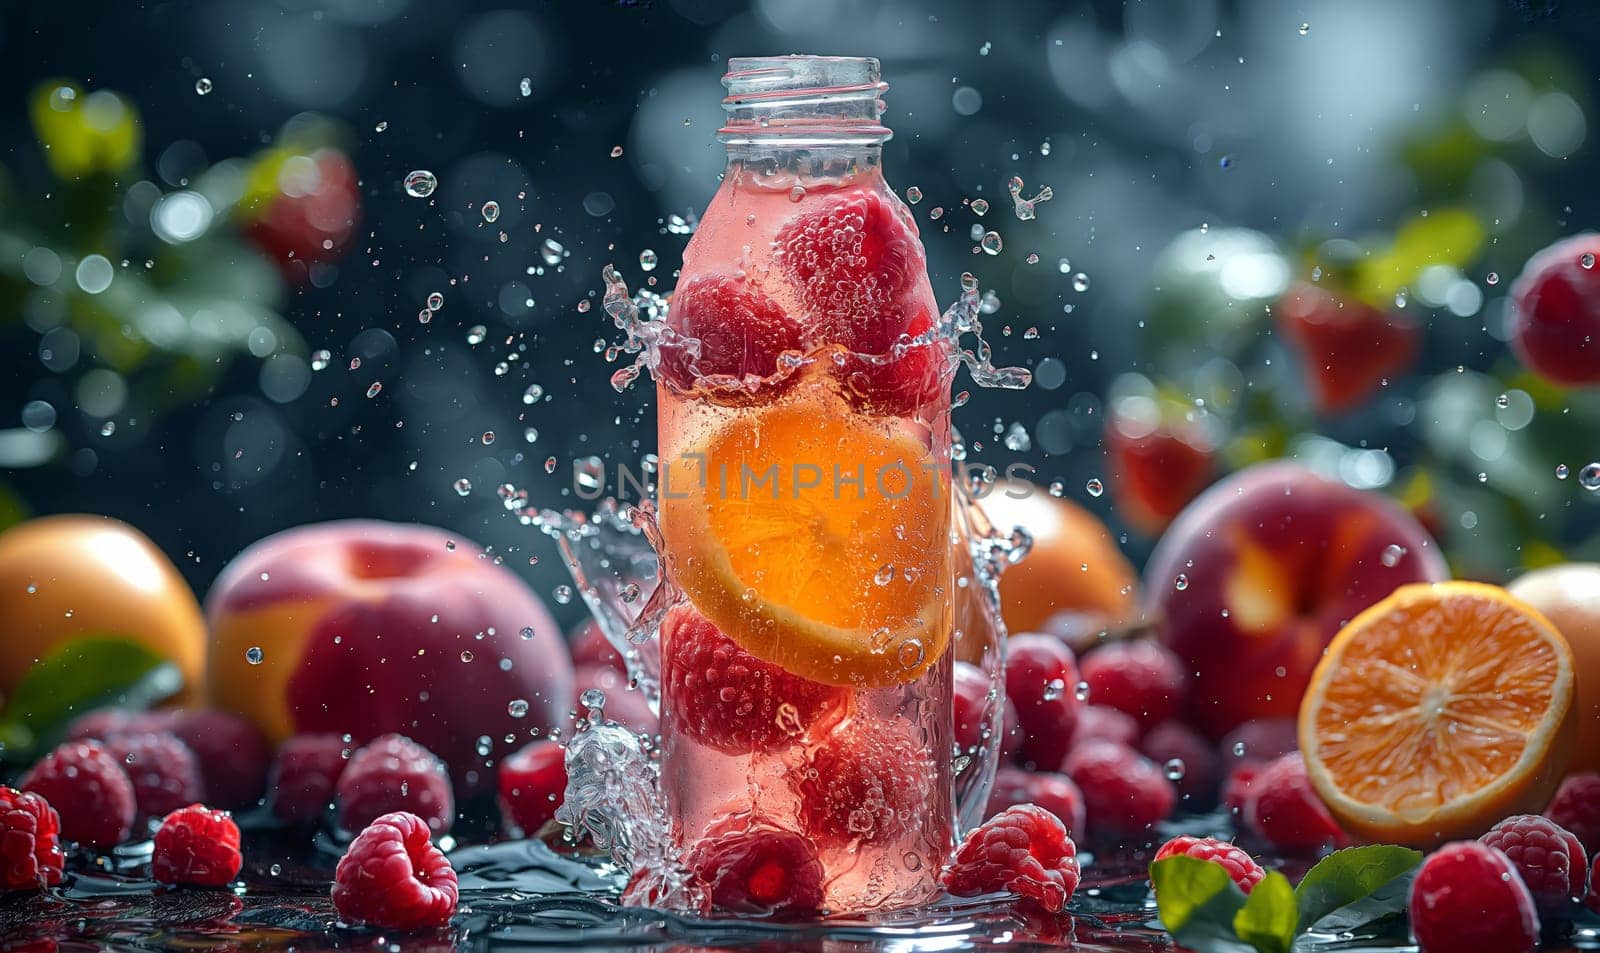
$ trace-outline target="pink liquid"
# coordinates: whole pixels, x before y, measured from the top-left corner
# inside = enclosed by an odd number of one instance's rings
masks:
[[[691,710],[708,696],[667,689],[662,698],[662,789],[678,844],[685,849],[738,823],[796,831],[815,846],[824,872],[825,907],[831,912],[883,910],[922,903],[938,893],[937,875],[953,840],[950,608],[955,593],[950,552],[950,369],[940,342],[883,348],[881,361],[859,365],[828,327],[886,320],[896,327],[939,316],[909,215],[874,165],[820,180],[735,161],[686,251],[679,290],[706,276],[725,276],[773,301],[803,327],[806,343],[789,358],[798,364],[781,383],[765,382],[741,399],[708,395],[705,383],[684,391],[658,373],[662,525],[667,570],[695,607],[744,650],[830,692],[837,699],[815,714],[806,705],[811,689],[775,700],[782,735],[747,751],[702,743],[683,725],[715,714]],[[706,513],[737,520],[740,489],[693,492],[702,476],[717,481],[715,469],[696,456],[741,423],[753,437],[737,451],[723,451],[717,463],[744,463],[757,472],[781,464],[780,494],[815,502],[824,518],[833,512],[828,476],[820,489],[801,488],[793,477],[794,454],[785,452],[799,421],[815,421],[819,441],[799,455],[823,470],[842,462],[847,474],[865,448],[888,440],[922,471],[907,486],[906,502],[887,496],[872,504],[893,523],[904,510],[907,531],[935,541],[864,583],[856,560],[831,576],[825,566],[791,609],[885,641],[856,657],[805,656],[810,647],[773,635],[751,603],[761,602],[792,558],[767,567],[753,542],[737,554],[763,567],[738,578],[749,587],[739,600],[707,581]],[[914,249],[914,274],[886,313],[880,302],[843,295],[823,314],[773,243],[786,224],[839,201],[870,194],[883,202]],[[913,401],[872,399],[906,360],[929,359],[936,383]],[[901,639],[919,605],[936,614],[931,625]],[[906,596],[875,611],[866,584]],[[670,624],[662,633],[662,658],[673,657],[677,633]],[[765,545],[795,545],[786,532]],[[717,338],[724,348],[756,345]],[[750,520],[761,520],[764,509],[751,505]],[[752,491],[765,507],[767,489]],[[814,559],[830,559],[825,545]]]

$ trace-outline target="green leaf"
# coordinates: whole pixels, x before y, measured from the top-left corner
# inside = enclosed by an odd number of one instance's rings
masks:
[[[1150,878],[1154,887],[1161,922],[1178,944],[1200,953],[1251,953],[1255,948],[1238,938],[1234,931],[1234,920],[1246,904],[1246,898],[1220,865],[1191,857],[1177,856],[1154,862],[1150,868]]]
[[[47,163],[58,178],[67,181],[98,174],[113,174],[128,168],[137,160],[142,134],[137,112],[130,102],[117,94],[104,90],[88,93],[75,83],[53,79],[37,87],[30,98],[29,112]]]
[[[117,636],[87,636],[59,645],[33,665],[12,693],[0,723],[0,737],[12,743],[41,744],[59,734],[71,718],[93,708],[112,703],[141,709],[169,697],[182,687],[182,679],[175,668],[142,644]],[[7,755],[16,753],[8,743]]]
[[[1407,890],[1396,888],[1397,878],[1408,877],[1423,860],[1421,851],[1390,845],[1369,845],[1340,850],[1323,859],[1306,874],[1295,892],[1299,913],[1298,928],[1304,931],[1336,911],[1361,901],[1373,900],[1367,912],[1368,921],[1404,908]]]
[[[1234,932],[1243,940],[1262,953],[1288,953],[1298,931],[1298,910],[1294,888],[1282,873],[1274,870],[1267,872],[1263,880],[1255,886],[1233,920]]]

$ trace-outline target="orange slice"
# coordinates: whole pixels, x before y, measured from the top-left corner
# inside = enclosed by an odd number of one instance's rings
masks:
[[[1332,641],[1303,698],[1297,732],[1311,782],[1345,829],[1375,840],[1426,846],[1457,837],[1476,837],[1506,815],[1542,810],[1564,769],[1576,734],[1573,655],[1563,637],[1542,614],[1498,587],[1469,581],[1405,585],[1349,622]]]
[[[876,687],[910,682],[944,653],[950,636],[949,489],[947,463],[937,463],[926,437],[890,420],[862,418],[839,400],[818,395],[817,399],[788,401],[739,412],[711,428],[701,444],[682,448],[661,488],[661,525],[672,575],[698,609],[751,654],[807,678],[830,684]]]

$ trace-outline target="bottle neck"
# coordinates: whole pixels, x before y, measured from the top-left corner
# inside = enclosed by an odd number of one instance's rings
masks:
[[[788,56],[733,58],[723,82],[729,91],[722,104],[729,118],[718,134],[727,149],[730,165],[742,165],[746,171],[768,174],[787,173],[802,176],[832,176],[856,174],[880,168],[882,144],[893,135],[880,121],[886,84],[881,81],[878,61],[868,58]]]

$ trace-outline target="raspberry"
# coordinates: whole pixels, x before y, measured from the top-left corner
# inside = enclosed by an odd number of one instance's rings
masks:
[[[659,733],[659,720],[650,707],[642,692],[629,687],[629,680],[626,674],[613,667],[579,666],[574,673],[573,711],[587,711],[582,701],[583,694],[592,687],[602,690],[606,696],[604,711],[606,717],[630,728],[638,733],[653,735]]]
[[[947,390],[949,385],[945,373],[951,362],[945,344],[936,340],[913,341],[929,334],[934,328],[933,312],[925,308],[884,344],[882,352],[873,350],[874,344],[853,340],[845,342],[847,352],[834,367],[846,396],[857,409],[869,414],[911,416]],[[892,319],[882,323],[893,327]]]
[[[241,810],[255,805],[263,794],[272,755],[265,737],[253,723],[233,713],[215,710],[161,710],[136,717],[129,729],[149,731],[170,731],[194,752],[201,774],[203,788],[210,803],[226,809]]]
[[[716,377],[710,383],[717,394],[734,398],[734,402],[745,403],[752,394],[742,387],[780,373],[779,357],[786,351],[803,351],[801,327],[776,301],[737,277],[714,275],[695,278],[679,286],[670,303],[667,323],[683,340],[663,344],[659,351],[658,371],[676,388],[689,391],[701,378]],[[699,357],[689,354],[687,340],[699,341]],[[779,386],[786,387],[794,378],[785,378]]]
[[[969,833],[958,847],[952,863],[943,871],[942,883],[955,896],[972,896],[1006,890],[1030,899],[1051,912],[1059,912],[1076,889],[1081,875],[1076,846],[1060,820],[1052,813],[1036,806],[1024,804],[1006,809]]]
[[[1059,767],[1071,746],[1080,705],[1075,694],[1079,676],[1072,650],[1058,640],[1045,635],[1021,634],[1010,638],[1007,643],[1006,690],[1017,711],[1023,738],[1020,755],[1023,764],[1049,770]]]
[[[579,668],[586,666],[611,667],[626,675],[626,666],[622,657],[611,644],[597,623],[592,618],[585,621],[571,634],[569,643],[574,666]]]
[[[1258,766],[1298,749],[1297,726],[1294,719],[1256,719],[1243,722],[1226,734],[1218,745],[1226,766],[1231,767],[1240,763],[1250,763]]]
[[[382,815],[407,811],[421,816],[434,833],[447,832],[455,818],[453,792],[445,766],[433,753],[405,736],[389,733],[355,751],[337,783],[336,790],[339,806],[339,824],[344,830],[353,831],[373,823]]]
[[[458,899],[458,879],[446,856],[430,842],[428,823],[418,816],[403,811],[384,814],[373,821],[353,841],[337,865],[331,897],[340,918],[347,922],[394,930],[420,930],[445,925],[455,911]]]
[[[956,745],[964,752],[973,751],[985,740],[983,715],[991,685],[990,677],[975,665],[957,660],[954,664],[952,688]],[[1017,718],[1015,707],[1009,698],[1003,696],[995,700],[1002,706],[1002,721],[999,741],[1002,757],[1010,756],[1020,745],[1020,734],[1006,729],[1016,724]]]
[[[1589,888],[1584,900],[1584,905],[1593,912],[1600,914],[1600,853],[1595,853],[1589,875]]]
[[[1543,814],[1576,836],[1589,854],[1600,855],[1600,773],[1587,772],[1568,776],[1562,782]]]
[[[564,749],[554,741],[537,741],[501,760],[498,770],[499,806],[504,827],[522,832],[522,836],[535,836],[554,816],[564,797],[567,780]]]
[[[844,702],[845,691],[804,679],[747,653],[692,607],[682,605],[669,610],[661,629],[661,678],[664,701],[675,728],[698,743],[732,755],[769,750],[790,741]]]
[[[1082,679],[1089,685],[1089,699],[1096,704],[1107,705],[1136,718],[1142,731],[1175,716],[1185,699],[1186,677],[1182,661],[1169,649],[1147,639],[1106,645],[1085,655],[1081,664]]]
[[[0,891],[38,889],[59,884],[63,877],[64,854],[59,842],[60,819],[53,807],[39,794],[0,786]]]
[[[138,819],[142,820],[163,817],[169,813],[204,797],[202,782],[195,756],[189,748],[169,732],[152,732],[140,734],[117,734],[104,743],[107,752],[122,764],[134,788]]]
[[[167,814],[155,836],[152,860],[152,878],[160,883],[205,886],[225,886],[238,875],[242,867],[239,829],[227,812],[209,808],[196,803]]]
[[[352,745],[342,735],[328,733],[308,733],[294,736],[283,742],[276,754],[269,796],[272,813],[282,821],[299,824],[311,824],[321,820],[333,799],[337,784],[349,763]]]
[[[1539,815],[1516,815],[1502,820],[1480,837],[1479,841],[1498,850],[1510,859],[1528,888],[1541,915],[1553,918],[1571,916],[1573,898],[1581,898],[1584,891],[1587,861],[1583,846],[1573,834],[1549,819]]]
[[[267,741],[254,724],[234,713],[212,710],[170,709],[148,712],[129,712],[107,708],[89,712],[74,721],[67,732],[71,739],[105,741],[119,735],[169,731],[193,752],[206,796],[211,802],[230,809],[241,809],[254,805],[263,792],[270,759]]]
[[[1076,726],[1072,736],[1072,743],[1074,747],[1094,741],[1109,741],[1129,747],[1137,747],[1139,738],[1139,724],[1133,717],[1117,709],[1102,705],[1089,704],[1079,706]]]
[[[1153,860],[1158,861],[1176,856],[1186,856],[1215,863],[1223,867],[1239,889],[1248,895],[1265,876],[1265,870],[1244,850],[1229,842],[1214,839],[1182,835],[1167,841],[1156,853]]]
[[[800,812],[806,832],[829,847],[856,841],[875,843],[889,841],[912,827],[929,810],[930,784],[934,771],[930,756],[907,736],[895,733],[887,726],[858,723],[830,736],[815,750],[802,770],[796,772],[796,789],[801,799]]]
[[[781,270],[799,286],[802,301],[827,327],[830,340],[845,344],[850,350],[872,354],[883,354],[903,330],[892,318],[894,307],[923,271],[923,258],[910,216],[893,198],[870,190],[844,192],[798,213],[780,228],[773,242]]]
[[[132,783],[120,763],[98,741],[65,742],[40,759],[22,778],[19,787],[40,794],[60,815],[61,837],[97,850],[108,849],[126,840],[131,832],[136,812],[136,797]]]
[[[1140,835],[1170,815],[1177,798],[1175,787],[1158,766],[1133,749],[1113,742],[1094,741],[1073,750],[1065,761],[1064,771],[1078,786],[1084,798],[1090,829],[1114,835]]]
[[[1233,816],[1239,817],[1243,816],[1247,806],[1252,785],[1261,767],[1258,762],[1241,763],[1234,767],[1223,784],[1220,800]]]
[[[1558,241],[1530,258],[1512,288],[1511,344],[1522,363],[1547,379],[1568,386],[1582,386],[1600,382],[1600,291],[1600,267],[1595,267],[1594,256],[1600,256],[1600,236],[1587,232]],[[1582,265],[1588,254],[1589,267]]]
[[[1540,925],[1534,902],[1514,865],[1500,852],[1473,840],[1446,844],[1424,860],[1412,885],[1409,906],[1412,932],[1422,953],[1458,953],[1469,950],[1484,953],[1529,953],[1539,945]]]
[[[813,915],[822,910],[824,870],[812,843],[795,832],[764,826],[757,826],[706,837],[690,847],[684,863],[703,888],[713,911],[762,915],[783,919]]]
[[[1086,830],[1086,816],[1083,795],[1075,783],[1066,775],[1057,773],[1032,773],[1013,767],[1001,767],[996,774],[985,811],[991,816],[1007,808],[1026,803],[1032,803],[1054,814],[1063,824],[1071,836],[1082,836]]]
[[[1293,853],[1314,853],[1327,845],[1342,846],[1345,841],[1344,834],[1315,791],[1308,778],[1303,758],[1298,752],[1292,752],[1267,763],[1250,783],[1250,793],[1244,813],[1248,825],[1271,845],[1283,851]]]
[[[1182,798],[1198,801],[1205,800],[1214,792],[1217,782],[1219,759],[1212,745],[1184,723],[1169,720],[1158,725],[1146,733],[1138,747],[1148,758],[1164,767],[1175,762],[1181,765],[1182,774],[1175,782]]]

